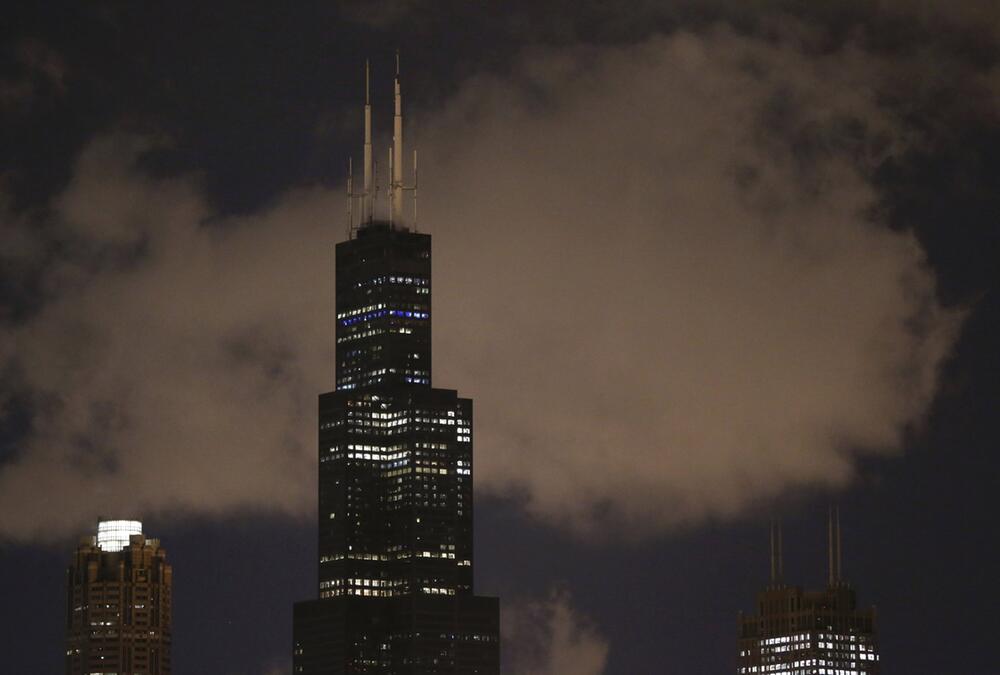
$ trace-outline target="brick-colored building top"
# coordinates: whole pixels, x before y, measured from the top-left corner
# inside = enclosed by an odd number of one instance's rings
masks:
[[[166,561],[166,553],[157,539],[147,539],[141,532],[141,524],[136,521],[104,521],[100,527],[98,536],[84,538],[75,552],[67,573],[67,634],[66,675],[109,673],[120,675],[170,675],[172,568]],[[123,536],[108,538],[105,533],[115,530]]]

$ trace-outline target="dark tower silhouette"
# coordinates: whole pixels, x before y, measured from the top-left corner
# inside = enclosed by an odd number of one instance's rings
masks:
[[[402,225],[402,192],[416,187],[402,185],[402,119],[397,69],[395,134],[390,163],[389,220],[376,220],[376,192],[371,147],[371,108],[366,91],[364,190],[355,194],[349,177],[350,237],[336,246],[336,390],[319,396],[319,599],[295,604],[293,671],[298,674],[497,674],[499,670],[499,600],[473,595],[472,401],[431,385],[431,238]],[[355,203],[360,202],[360,222],[354,223]]]
[[[840,528],[839,511],[831,508],[828,529],[829,551],[829,581],[826,589],[812,591],[784,584],[780,524],[771,525],[771,583],[758,596],[758,611],[756,615],[740,616],[740,636],[737,674],[742,675],[762,674],[779,675],[879,675],[880,665],[877,643],[875,607],[859,610],[855,590],[841,576]]]
[[[96,536],[84,537],[76,550],[68,570],[66,671],[68,675],[93,675],[107,673],[117,675],[170,675],[172,568],[166,561],[166,553],[157,540],[144,538],[139,521],[101,521]]]

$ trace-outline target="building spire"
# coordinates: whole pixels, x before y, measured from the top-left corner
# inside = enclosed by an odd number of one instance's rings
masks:
[[[771,586],[777,586],[783,580],[783,553],[782,530],[781,522],[772,518],[770,526],[770,546],[771,568]]]
[[[371,73],[370,60],[365,60],[364,142],[363,181],[362,189],[355,193],[353,171],[350,163],[348,169],[348,232],[351,237],[356,228],[363,228],[375,221],[379,190],[379,167],[373,152]],[[403,178],[403,125],[400,77],[400,58],[397,50],[394,84],[394,113],[392,145],[388,150],[388,186],[387,193],[389,225],[400,226],[403,222],[403,196],[405,191],[413,192],[413,206],[412,227],[416,227],[417,207],[417,152],[413,151],[413,185],[405,185]],[[355,202],[360,202],[360,213],[355,217]]]
[[[398,49],[396,55],[396,70],[394,82],[394,110],[392,151],[390,157],[390,168],[391,178],[390,182],[391,222],[396,225],[402,223],[403,191],[403,137],[402,104],[400,80],[400,58]]]
[[[370,223],[374,215],[373,184],[373,161],[372,138],[372,110],[370,94],[370,63],[366,59],[365,66],[365,95],[364,118],[364,164],[361,223],[363,225]]]
[[[839,585],[842,580],[842,570],[841,535],[839,511],[839,507],[831,505],[829,508],[828,519],[828,548],[829,570],[829,583],[830,587]]]
[[[781,523],[779,520],[777,527],[777,542],[778,564],[778,581],[783,583],[783,532]]]
[[[403,151],[404,147],[403,138],[403,122],[399,50],[396,54],[396,71],[394,81],[394,103],[393,136],[392,146],[390,154],[390,222],[398,227],[403,221],[403,197],[404,191],[413,191],[413,210],[412,227],[416,227],[417,214],[416,210],[417,190],[417,151],[413,151],[413,185],[405,185],[403,177]]]
[[[837,582],[841,584],[843,579],[842,570],[842,545],[840,521],[839,506],[838,506],[835,511],[836,538],[837,552]]]

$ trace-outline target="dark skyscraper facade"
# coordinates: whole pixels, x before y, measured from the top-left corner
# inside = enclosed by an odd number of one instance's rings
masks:
[[[157,540],[144,538],[139,521],[101,521],[96,536],[84,538],[75,552],[68,571],[66,671],[68,675],[169,675],[171,671],[170,659],[172,599],[172,568],[166,561],[166,553]]]
[[[366,161],[364,191],[359,194],[362,221],[336,249],[336,390],[319,396],[319,470],[318,599],[295,605],[293,672],[313,674],[495,674],[499,672],[499,600],[473,595],[473,401],[459,397],[456,391],[431,387],[431,238],[402,226],[399,208],[391,208],[389,221],[375,220],[372,172]],[[401,172],[390,173],[390,189],[396,201],[402,198]],[[401,147],[401,120],[397,79],[397,120],[394,149]],[[370,128],[366,128],[366,158],[370,158]],[[370,107],[366,105],[366,127],[370,126]]]
[[[830,571],[828,588],[811,591],[782,583],[781,544],[780,527],[776,533],[772,527],[771,554],[772,563],[771,583],[758,597],[757,614],[740,617],[738,675],[768,674],[777,675],[878,675],[880,668],[876,631],[875,607],[859,609],[855,590],[841,578],[839,516],[830,515]]]

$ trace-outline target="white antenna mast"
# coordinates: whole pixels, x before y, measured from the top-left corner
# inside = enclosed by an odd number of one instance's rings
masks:
[[[375,221],[379,190],[378,177],[378,166],[373,154],[371,89],[370,84],[370,62],[366,59],[365,66],[364,145],[363,190],[359,192],[354,192],[353,167],[349,161],[347,186],[348,200],[348,232],[351,237],[357,228],[362,228]],[[389,157],[387,198],[389,223],[394,226],[401,226],[403,222],[403,195],[405,191],[413,191],[413,225],[415,229],[417,218],[417,151],[413,151],[413,185],[406,185],[403,180],[403,135],[402,102],[400,82],[400,58],[397,50],[396,59],[396,73],[394,85],[394,114],[393,141],[388,153]],[[357,219],[354,214],[354,200],[360,200],[360,213]]]
[[[388,182],[389,188],[386,192],[389,222],[390,226],[397,222],[394,205],[395,190],[393,177],[395,164],[393,154],[393,149],[391,146],[388,150]]]
[[[377,160],[373,160],[373,187],[369,197],[370,209],[369,223],[373,223],[376,218],[376,214],[378,198],[380,187],[378,169],[378,164]]]
[[[366,59],[365,73],[364,142],[364,190],[362,194],[363,203],[362,212],[362,225],[370,223],[374,217],[373,188],[373,165],[372,142],[372,111],[370,99],[370,64]]]
[[[390,222],[394,225],[401,225],[403,221],[403,191],[414,191],[414,210],[413,225],[416,226],[416,198],[417,180],[416,151],[414,151],[414,181],[412,185],[405,185],[403,179],[403,128],[402,101],[400,79],[400,57],[397,49],[396,58],[396,74],[394,82],[394,108],[393,141],[390,156]]]
[[[349,156],[347,182],[347,206],[348,226],[347,235],[349,240],[352,236],[354,227],[353,206],[355,197],[353,193],[353,173],[352,158]]]
[[[403,186],[402,182],[403,144],[402,107],[400,80],[400,59],[398,50],[396,56],[396,73],[394,83],[394,104],[393,141],[390,153],[391,195],[390,201],[391,207],[390,221],[394,224],[402,224],[402,198]]]
[[[416,229],[417,223],[417,197],[418,195],[417,190],[418,184],[417,161],[417,151],[413,150],[413,173],[414,181],[411,189],[413,193],[413,223],[414,229]]]
[[[366,59],[365,66],[365,95],[364,118],[364,157],[363,188],[361,192],[354,192],[353,171],[352,159],[349,160],[347,188],[348,204],[348,237],[352,236],[355,230],[371,222],[374,214],[373,193],[373,168],[372,145],[370,86],[370,65]],[[354,208],[355,199],[360,201],[360,215],[355,225]]]

